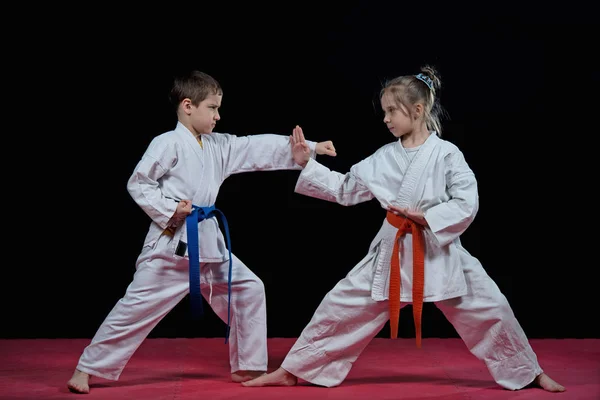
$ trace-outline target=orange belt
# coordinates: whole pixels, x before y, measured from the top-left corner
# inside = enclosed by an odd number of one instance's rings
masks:
[[[390,322],[391,332],[391,336],[394,340],[398,335],[398,329],[400,309],[400,296],[401,282],[400,269],[399,238],[407,233],[412,233],[413,245],[413,281],[412,285],[413,317],[415,325],[417,347],[421,348],[421,321],[423,305],[424,283],[424,252],[425,248],[423,235],[421,226],[413,221],[403,216],[388,212],[386,217],[388,222],[398,229],[395,239],[391,261],[389,292]]]

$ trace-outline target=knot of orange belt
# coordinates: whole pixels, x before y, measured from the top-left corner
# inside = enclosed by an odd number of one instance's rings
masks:
[[[388,211],[386,218],[389,223],[398,229],[395,238],[391,262],[389,293],[389,303],[391,336],[394,340],[398,335],[398,331],[400,308],[400,295],[401,285],[400,266],[399,243],[400,237],[408,233],[412,233],[413,253],[413,273],[412,294],[413,316],[415,327],[417,348],[421,348],[421,321],[423,305],[424,283],[424,242],[422,226],[407,218],[401,215],[397,215]]]

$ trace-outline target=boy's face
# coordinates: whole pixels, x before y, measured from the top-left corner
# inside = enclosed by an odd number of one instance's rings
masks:
[[[220,117],[218,110],[221,107],[222,95],[211,94],[196,107],[185,99],[183,105],[185,112],[188,116],[192,132],[197,135],[202,134],[207,134],[211,133]]]

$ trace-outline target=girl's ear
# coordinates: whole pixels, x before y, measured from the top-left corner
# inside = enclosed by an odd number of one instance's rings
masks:
[[[415,120],[420,118],[424,113],[424,108],[422,104],[421,103],[417,103],[414,107],[414,113],[413,111],[414,118]]]

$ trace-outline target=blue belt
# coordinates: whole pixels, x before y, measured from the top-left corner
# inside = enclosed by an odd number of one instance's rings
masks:
[[[229,253],[228,301],[228,307],[227,328],[225,342],[227,344],[230,330],[231,308],[231,288],[232,266],[232,257],[229,231],[227,221],[223,213],[214,206],[200,207],[192,204],[192,212],[186,218],[186,224],[188,244],[189,267],[190,297],[192,308],[192,315],[196,318],[200,317],[203,313],[202,298],[200,287],[199,243],[198,226],[199,222],[217,215],[219,216],[224,227]]]

